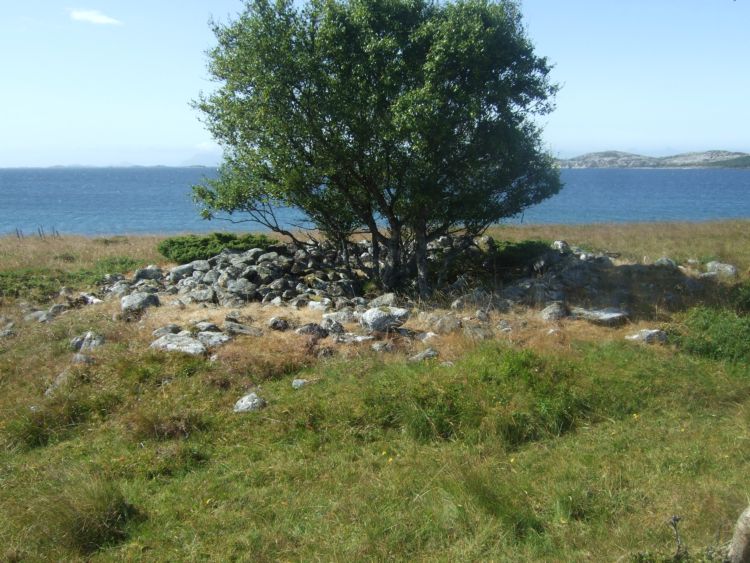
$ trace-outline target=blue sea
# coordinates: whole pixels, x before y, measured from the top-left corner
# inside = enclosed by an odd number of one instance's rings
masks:
[[[80,168],[0,169],[0,234],[13,234],[18,230],[27,235],[39,232],[90,235],[201,232],[220,230],[260,230],[251,223],[234,224],[221,221],[202,221],[191,198],[191,186],[217,174],[213,168],[156,168]],[[699,221],[750,217],[750,170],[726,169],[653,170],[639,169],[565,169],[560,172],[565,186],[559,194],[507,221],[513,224],[555,223],[564,224],[665,221]]]

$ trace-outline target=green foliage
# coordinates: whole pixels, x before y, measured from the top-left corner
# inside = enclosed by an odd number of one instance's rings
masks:
[[[690,353],[717,360],[723,360],[737,362],[750,362],[750,316],[742,316],[730,310],[698,307],[689,311],[684,320],[685,329],[675,334],[674,338],[680,347]]]
[[[179,264],[183,264],[198,260],[204,260],[217,255],[224,249],[244,251],[254,248],[260,248],[264,249],[279,242],[262,234],[249,234],[239,235],[215,232],[208,235],[189,235],[167,238],[158,245],[158,251],[167,258]]]
[[[255,0],[236,21],[213,27],[219,44],[211,53],[210,70],[221,86],[197,103],[212,134],[227,148],[218,179],[194,190],[204,216],[240,213],[272,229],[280,230],[272,210],[278,205],[296,208],[317,228],[339,242],[360,228],[372,233],[379,244],[394,248],[383,282],[390,288],[405,283],[409,263],[416,263],[421,294],[427,291],[426,243],[458,228],[474,235],[504,217],[512,216],[556,193],[561,187],[558,170],[544,150],[534,116],[549,112],[556,87],[549,82],[549,62],[535,54],[515,2],[473,0],[439,3],[422,0],[356,0],[312,1],[300,7],[289,1]]]
[[[134,269],[143,264],[132,258],[123,256],[121,257],[109,257],[96,261],[91,268],[69,271],[47,268],[34,268],[0,271],[0,298],[6,297],[31,299],[40,302],[48,301],[59,293],[60,289],[65,286],[75,288],[88,289],[92,286],[100,284],[106,274],[123,273]],[[68,258],[59,258],[63,261],[70,261],[70,255],[64,255]]]
[[[526,272],[545,252],[549,251],[550,245],[550,241],[538,240],[528,240],[520,242],[500,241],[494,241],[495,251],[494,266],[507,275],[517,274],[521,272]]]
[[[737,313],[746,315],[750,314],[750,282],[746,282],[744,283],[738,284],[732,288],[730,295],[730,305]]]

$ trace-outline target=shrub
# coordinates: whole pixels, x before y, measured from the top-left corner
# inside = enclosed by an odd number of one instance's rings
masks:
[[[690,353],[717,360],[736,361],[750,361],[750,316],[741,316],[730,310],[699,307],[691,310],[685,318],[684,329],[674,335],[674,339],[680,347]]]
[[[259,247],[264,249],[279,242],[262,234],[253,234],[237,235],[229,233],[212,233],[208,235],[189,235],[167,238],[158,245],[157,249],[165,257],[179,264],[183,264],[198,260],[211,258],[225,249],[237,250],[241,251]]]

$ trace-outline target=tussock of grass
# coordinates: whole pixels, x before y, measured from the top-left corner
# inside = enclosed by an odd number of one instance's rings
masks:
[[[157,440],[167,440],[177,438],[187,438],[193,434],[207,428],[207,423],[205,419],[200,413],[192,412],[173,414],[153,411],[139,410],[130,417],[129,424],[133,437],[138,440],[152,439]]]
[[[50,491],[38,501],[42,501],[40,519],[41,527],[52,537],[83,555],[89,555],[105,547],[113,545],[126,539],[128,523],[140,515],[134,506],[127,501],[117,484],[89,475],[82,475],[74,477],[68,477],[67,481],[58,479],[59,491]]]

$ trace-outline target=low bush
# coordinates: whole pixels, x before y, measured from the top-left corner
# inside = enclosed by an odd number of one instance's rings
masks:
[[[265,248],[278,242],[262,234],[253,234],[237,235],[229,233],[217,233],[206,235],[187,235],[167,238],[160,243],[157,248],[160,253],[170,260],[179,264],[184,264],[196,260],[207,259],[218,254],[225,249],[244,251],[253,248]]]
[[[684,327],[678,330],[673,336],[674,341],[687,352],[716,360],[721,360],[737,362],[741,361],[750,362],[750,317],[739,315],[733,311],[725,309],[715,309],[703,307],[698,307],[689,311],[684,320]]]

